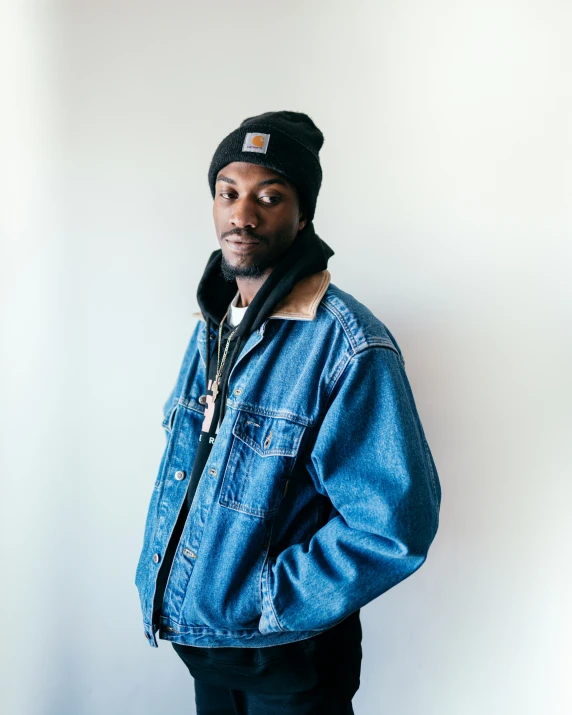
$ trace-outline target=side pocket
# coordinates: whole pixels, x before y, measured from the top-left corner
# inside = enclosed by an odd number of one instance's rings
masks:
[[[178,402],[174,402],[171,406],[167,411],[162,422],[163,427],[167,433],[171,433],[178,406]]]
[[[260,579],[261,603],[261,616],[258,628],[261,633],[266,634],[285,631],[278,622],[272,599],[270,585],[271,569],[273,564],[277,557],[275,556],[268,556],[265,560]]]

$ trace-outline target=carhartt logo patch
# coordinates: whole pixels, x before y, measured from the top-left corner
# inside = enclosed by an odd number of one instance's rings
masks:
[[[266,153],[270,137],[270,134],[260,133],[247,133],[243,144],[242,151],[246,151],[262,153]]]

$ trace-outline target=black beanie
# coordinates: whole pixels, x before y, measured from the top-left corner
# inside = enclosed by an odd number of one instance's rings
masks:
[[[245,119],[238,128],[226,136],[216,149],[209,168],[208,177],[211,193],[214,200],[217,173],[226,165],[235,161],[254,163],[271,169],[287,177],[297,187],[302,210],[307,211],[307,221],[313,221],[317,198],[322,180],[322,172],[318,155],[324,140],[322,133],[307,114],[289,111],[269,112]]]

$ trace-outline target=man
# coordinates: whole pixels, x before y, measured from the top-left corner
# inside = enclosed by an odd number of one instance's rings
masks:
[[[196,293],[201,313],[187,347],[177,381],[163,408],[167,443],[151,499],[136,577],[146,636],[151,646],[157,647],[156,635],[170,642],[193,676],[198,715],[220,713],[353,714],[351,700],[360,685],[361,645],[360,608],[413,573],[423,564],[438,527],[441,491],[437,472],[413,399],[400,348],[386,326],[361,303],[331,283],[327,264],[334,251],[314,232],[313,219],[322,177],[319,155],[324,136],[307,114],[279,111],[248,118],[219,144],[208,171],[219,250],[212,252]]]

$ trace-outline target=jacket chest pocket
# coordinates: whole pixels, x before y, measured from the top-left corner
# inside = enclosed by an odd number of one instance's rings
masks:
[[[229,508],[263,518],[273,516],[277,511],[283,496],[286,481],[294,465],[305,427],[288,419],[264,416],[239,410],[233,429],[233,442],[221,488],[219,503]]]

